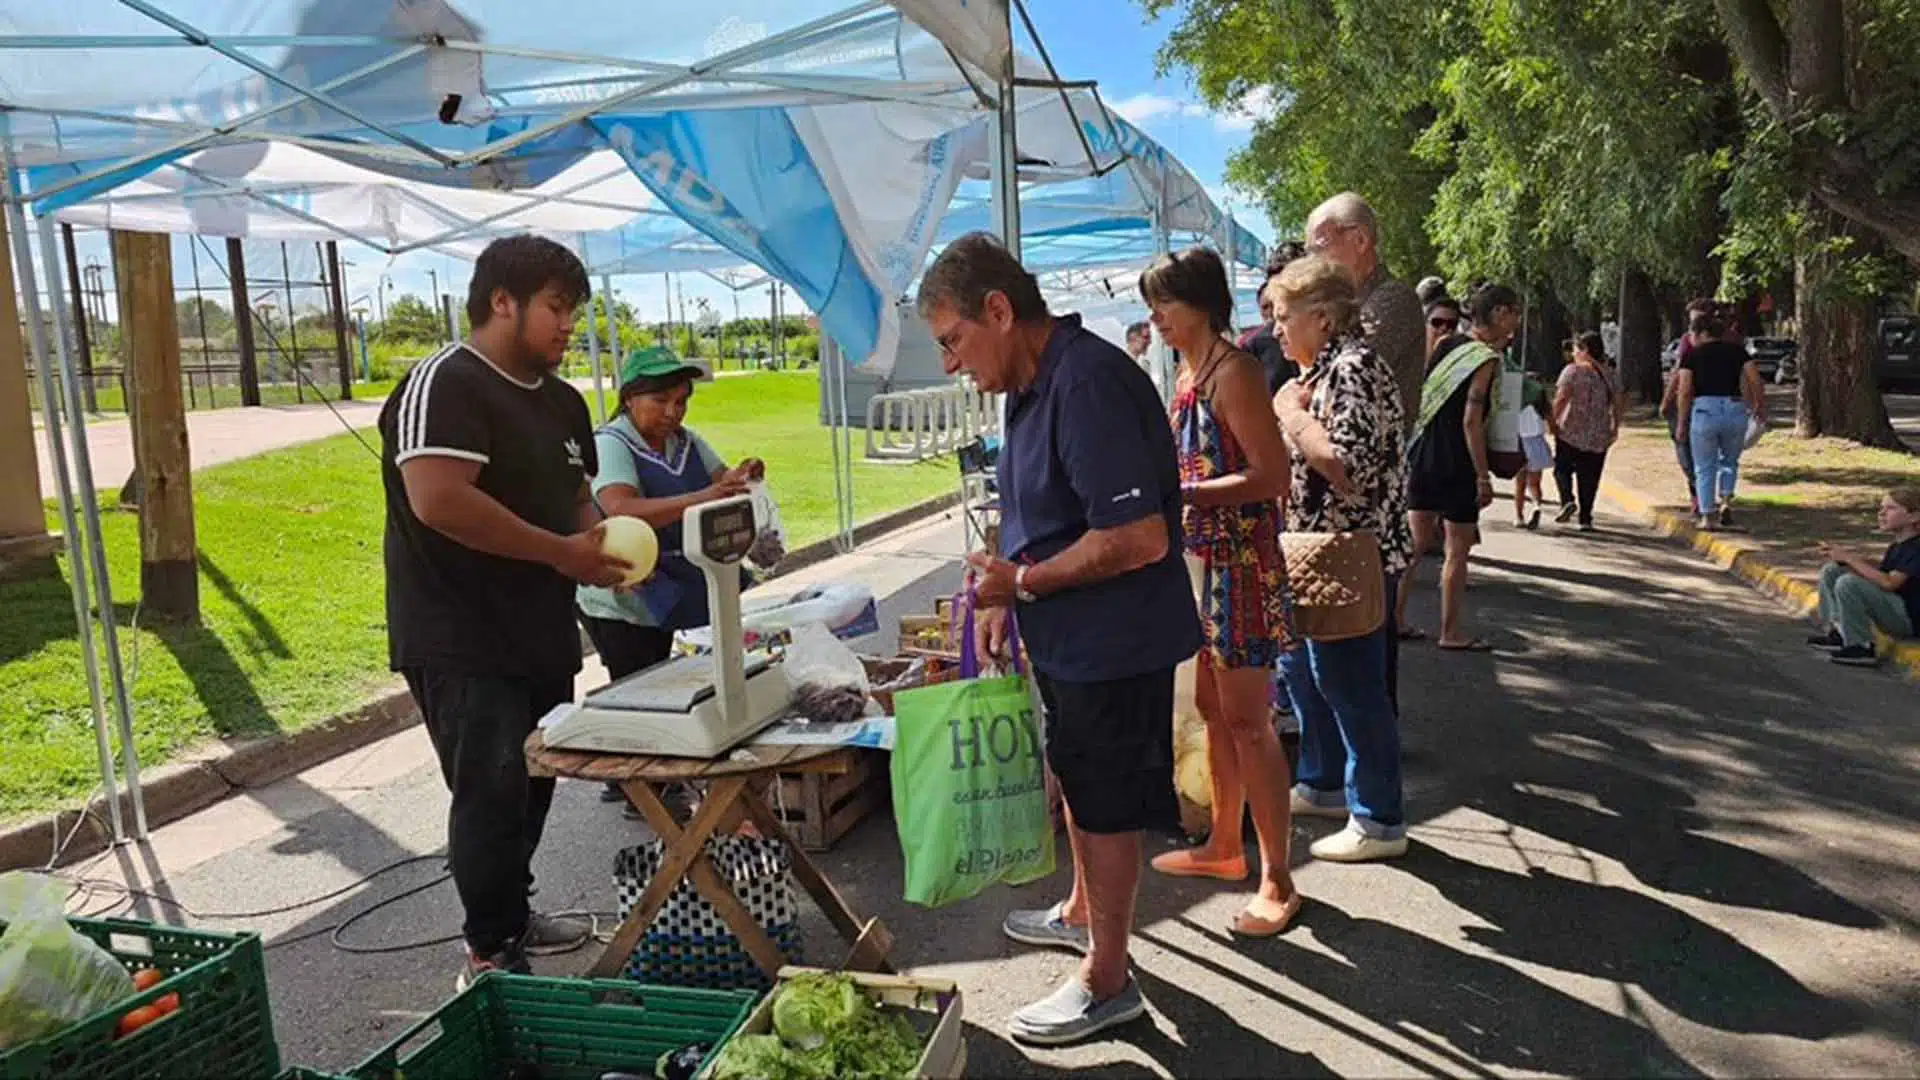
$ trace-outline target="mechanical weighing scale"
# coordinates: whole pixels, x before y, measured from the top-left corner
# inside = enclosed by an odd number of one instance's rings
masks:
[[[771,725],[789,707],[790,691],[783,668],[764,654],[746,657],[742,631],[739,565],[757,537],[751,498],[743,496],[687,508],[682,519],[687,559],[704,572],[715,638],[709,654],[674,657],[587,694],[581,706],[544,730],[544,743],[549,748],[703,758],[717,757]]]

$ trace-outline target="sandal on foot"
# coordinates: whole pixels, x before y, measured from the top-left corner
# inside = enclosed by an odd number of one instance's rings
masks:
[[[1399,640],[1405,642],[1416,642],[1426,640],[1428,636],[1425,631],[1415,627],[1400,627],[1397,632]]]
[[[1231,933],[1237,937],[1259,939],[1274,937],[1286,930],[1303,905],[1303,896],[1296,889],[1282,905],[1279,918],[1269,919],[1254,914],[1250,908],[1244,909],[1236,915],[1229,927]]]
[[[1177,877],[1208,878],[1232,882],[1244,881],[1250,872],[1244,856],[1221,860],[1201,858],[1194,848],[1164,853],[1152,859],[1150,864],[1156,872]]]
[[[1493,652],[1493,646],[1483,639],[1475,638],[1466,642],[1451,644],[1442,642],[1437,645],[1438,650],[1445,651],[1480,653]]]

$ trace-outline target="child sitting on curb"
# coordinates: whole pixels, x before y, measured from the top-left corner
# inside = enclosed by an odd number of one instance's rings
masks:
[[[1817,546],[1832,561],[1822,569],[1819,586],[1819,616],[1827,631],[1808,639],[1810,645],[1832,651],[1832,662],[1854,666],[1874,666],[1878,661],[1871,633],[1876,626],[1894,638],[1912,638],[1920,627],[1920,487],[1905,487],[1891,491],[1884,497],[1878,513],[1878,526],[1894,539],[1877,563],[1862,555],[1842,552],[1823,542]]]

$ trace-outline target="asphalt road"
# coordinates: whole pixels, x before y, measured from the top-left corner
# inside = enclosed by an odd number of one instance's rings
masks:
[[[1314,864],[1304,849],[1329,823],[1295,828],[1298,882],[1310,899],[1296,927],[1277,941],[1239,945],[1224,934],[1238,897],[1232,888],[1149,877],[1143,888],[1135,959],[1153,1018],[1086,1047],[1027,1053],[1005,1039],[1005,1017],[1069,973],[1072,957],[1013,946],[996,929],[1007,908],[1048,904],[1065,888],[1059,879],[929,912],[899,901],[900,851],[889,819],[876,816],[821,861],[858,911],[881,915],[897,937],[896,964],[957,979],[964,989],[971,1076],[1070,1076],[1914,1075],[1920,1072],[1920,741],[1914,687],[1885,674],[1834,668],[1799,644],[1807,627],[1695,558],[1614,518],[1595,535],[1517,533],[1496,524],[1472,569],[1471,621],[1500,648],[1493,656],[1444,655],[1417,644],[1403,654],[1403,706],[1413,851],[1396,864],[1354,867]],[[254,811],[277,819],[257,838],[168,876],[161,890],[198,911],[257,911],[320,895],[443,843],[446,796],[415,731],[320,786],[295,779],[253,795]],[[322,938],[285,944],[437,875],[434,862],[384,875],[334,901],[240,922],[266,931],[278,1033],[288,1062],[338,1068],[355,1062],[449,996],[460,955],[453,944],[378,956],[346,955]],[[609,909],[613,852],[645,837],[583,783],[563,784],[537,865],[543,907]],[[382,911],[352,929],[357,944],[399,944],[454,931],[459,907],[445,883]],[[933,570],[890,606],[912,611],[956,580],[951,567]],[[840,944],[818,917],[807,924],[816,959],[837,959]],[[582,970],[582,954],[541,962],[544,972]],[[1431,584],[1414,601],[1415,621],[1433,622]]]

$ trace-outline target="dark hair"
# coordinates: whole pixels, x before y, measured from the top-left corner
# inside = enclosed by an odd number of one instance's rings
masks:
[[[1722,331],[1721,322],[1710,306],[1696,309],[1690,308],[1687,328],[1689,333],[1718,337]]]
[[[1522,305],[1519,295],[1510,287],[1495,283],[1488,283],[1478,287],[1470,296],[1467,302],[1468,311],[1474,323],[1479,326],[1491,325],[1495,311],[1503,307],[1519,311]]]
[[[1448,309],[1457,317],[1461,316],[1463,312],[1461,303],[1449,296],[1441,295],[1430,300],[1425,306],[1425,312],[1429,317],[1437,309]]]
[[[1126,338],[1131,338],[1138,334],[1145,334],[1151,332],[1151,326],[1149,322],[1145,320],[1140,320],[1131,324],[1126,327],[1125,334]]]
[[[537,293],[550,286],[556,288],[570,306],[576,307],[591,296],[591,286],[585,267],[572,251],[550,239],[529,234],[499,238],[488,244],[475,261],[466,304],[470,326],[477,328],[486,324],[492,316],[492,299],[496,290],[503,289],[522,307]]]
[[[947,306],[964,319],[979,319],[989,293],[999,292],[1006,297],[1017,321],[1034,322],[1047,316],[1047,308],[1036,279],[998,239],[987,232],[974,232],[962,236],[947,246],[923,275],[916,299],[917,310],[923,318],[937,307]]]
[[[1600,333],[1593,331],[1587,331],[1577,336],[1576,344],[1598,363],[1604,365],[1608,360],[1603,337]]]
[[[1291,263],[1308,254],[1305,243],[1297,240],[1289,240],[1277,243],[1271,250],[1264,267],[1265,278],[1270,279],[1277,275]]]
[[[1182,303],[1206,313],[1211,329],[1217,332],[1231,330],[1234,305],[1225,267],[1218,255],[1206,247],[1194,247],[1180,253],[1162,256],[1140,276],[1138,288],[1142,299],[1149,304],[1172,301]]]

